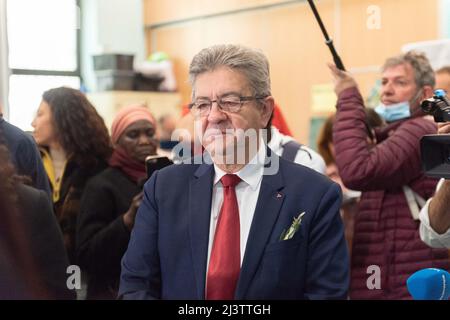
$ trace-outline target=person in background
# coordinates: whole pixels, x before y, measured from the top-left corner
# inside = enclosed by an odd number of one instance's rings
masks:
[[[419,216],[421,221],[420,232],[421,239],[429,246],[435,248],[445,248],[450,249],[450,181],[445,179],[441,179],[436,189],[435,195],[431,198],[430,198],[422,209]],[[450,123],[447,122],[439,124],[438,134],[450,134]]]
[[[435,196],[431,197],[421,211],[419,216],[421,221],[420,231],[421,239],[427,244],[432,247],[439,248],[450,248],[450,181],[443,179],[441,179],[437,187]],[[445,90],[449,96],[450,92],[450,66],[446,66],[437,70],[435,75],[436,83],[436,88]],[[450,134],[450,123],[447,122],[438,124],[438,134]]]
[[[446,91],[447,95],[450,95],[450,66],[445,66],[438,69],[435,73],[436,84],[435,88],[438,89],[442,89]]]
[[[129,106],[120,110],[113,121],[111,131],[114,150],[108,168],[91,179],[86,186],[81,202],[81,208],[77,226],[77,261],[88,276],[87,299],[116,299],[120,275],[120,261],[127,248],[131,231],[134,224],[136,212],[142,200],[142,187],[147,177],[145,166],[145,158],[150,155],[156,155],[159,142],[156,122],[150,111],[144,106]]]
[[[63,243],[62,235],[53,212],[50,200],[45,192],[28,186],[23,183],[27,178],[17,175],[10,161],[8,150],[5,145],[3,139],[0,139],[0,215],[1,219],[0,228],[0,252],[2,258],[0,262],[0,299],[75,299],[75,293],[69,290],[66,283],[67,277],[66,271],[69,264]]]
[[[40,157],[38,149],[35,142],[32,137],[27,134],[20,129],[7,122],[3,117],[2,111],[2,107],[0,104],[0,135],[2,135],[10,154],[11,160],[18,174],[20,175],[29,177],[32,181],[32,185],[38,189],[45,191],[51,198],[51,192],[49,182]]]
[[[349,188],[362,191],[358,214],[355,221],[351,270],[350,299],[412,299],[405,284],[408,277],[421,268],[432,267],[446,269],[450,268],[447,250],[429,248],[420,240],[418,219],[420,202],[419,198],[428,199],[433,194],[437,181],[424,175],[420,154],[420,140],[423,135],[436,133],[436,124],[425,116],[420,107],[420,101],[431,96],[435,83],[434,74],[426,55],[412,51],[386,60],[382,68],[381,94],[380,105],[374,109],[388,124],[377,132],[377,143],[374,147],[369,141],[365,121],[364,103],[355,80],[349,73],[338,69],[333,65],[328,65],[335,80],[335,91],[338,96],[336,118],[333,127],[333,142],[338,170],[343,182]],[[379,266],[380,288],[372,291],[368,284],[368,266]]]
[[[173,159],[173,154],[172,150],[178,143],[178,141],[172,141],[172,133],[176,130],[177,122],[176,118],[171,114],[167,114],[160,117],[158,121],[158,128],[160,144],[159,147],[158,154],[163,155],[169,158],[169,159]]]
[[[293,137],[283,134],[274,126],[270,122],[267,129],[268,135],[267,139],[268,141],[268,147],[279,156],[285,159],[308,167],[324,175],[326,171],[326,166],[322,157],[316,152],[310,148],[295,141]]]
[[[4,146],[0,144],[0,214],[1,218],[0,229],[0,252],[2,259],[0,259],[0,299],[28,299],[47,298],[47,293],[37,280],[33,280],[39,277],[30,252],[30,245],[26,238],[23,228],[23,224],[20,220],[20,213],[17,207],[17,195],[15,191],[16,183],[14,180],[14,168],[10,162],[9,158],[8,149]]]
[[[170,114],[166,114],[166,115],[161,116],[158,121],[160,134],[160,141],[170,141],[173,132],[176,128],[176,120],[174,116]]]
[[[325,121],[320,131],[317,142],[318,147],[318,151],[325,161],[327,167],[326,169],[326,173],[328,177],[340,185],[343,191],[344,201],[353,199],[359,197],[359,193],[349,189],[342,183],[336,164],[336,159],[335,150],[333,142],[333,124],[335,120],[335,114],[331,114]],[[372,109],[366,108],[365,111],[366,115],[365,120],[366,131],[368,134],[367,141],[369,145],[375,145],[377,141],[376,138],[376,130],[384,126],[385,123],[381,117]]]
[[[53,202],[56,215],[64,237],[65,246],[71,263],[75,263],[75,238],[76,220],[79,210],[81,196],[88,179],[106,168],[108,159],[112,151],[112,147],[107,129],[103,120],[83,93],[75,89],[60,87],[44,92],[37,114],[32,123],[34,130],[33,135],[40,148],[45,169],[51,185]]]
[[[335,114],[331,114],[325,121],[320,131],[317,142],[319,153],[322,156],[326,163],[326,175],[332,180],[340,185],[343,193],[343,202],[341,208],[341,214],[345,228],[345,234],[349,250],[350,257],[352,252],[354,225],[355,216],[358,212],[358,208],[361,192],[348,189],[343,183],[339,175],[338,169],[336,165],[336,157],[333,142],[333,124],[335,120]],[[368,142],[372,145],[376,145],[376,138],[375,129],[383,126],[384,123],[381,117],[372,109],[365,108],[366,116],[365,121],[368,134]]]

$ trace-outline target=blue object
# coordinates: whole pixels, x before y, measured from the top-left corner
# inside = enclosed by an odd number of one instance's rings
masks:
[[[442,89],[439,89],[435,90],[435,96],[440,97],[445,97],[446,95],[446,91]]]
[[[172,150],[179,142],[180,141],[163,140],[161,140],[160,143],[160,148],[166,150]]]
[[[446,271],[441,269],[431,268],[427,268],[418,271],[411,275],[407,280],[407,287],[409,292],[414,300],[448,300],[450,295],[450,273]]]

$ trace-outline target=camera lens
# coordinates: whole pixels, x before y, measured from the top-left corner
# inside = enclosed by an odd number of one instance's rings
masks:
[[[431,113],[431,114],[435,111],[436,107],[434,101],[430,101],[428,98],[427,100],[425,100],[421,103],[421,107],[423,111],[427,113]]]

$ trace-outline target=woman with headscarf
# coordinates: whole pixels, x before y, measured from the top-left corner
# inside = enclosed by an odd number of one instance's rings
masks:
[[[123,108],[114,119],[112,126],[111,133],[114,150],[107,169],[92,179],[86,187],[81,203],[81,211],[77,226],[77,250],[78,262],[88,276],[87,299],[114,299],[117,295],[120,273],[120,265],[121,259],[127,248],[136,213],[143,196],[142,189],[143,184],[146,180],[145,158],[150,155],[155,155],[159,144],[155,119],[146,107],[138,105]]]
[[[71,88],[61,87],[48,90],[44,94],[36,116],[32,123],[34,130],[33,135],[40,148],[42,160],[52,189],[54,210],[63,234],[65,246],[71,263],[75,265],[75,235],[76,221],[79,210],[81,196],[87,180],[107,167],[107,160],[111,154],[112,149],[107,127],[99,114],[83,93]]]

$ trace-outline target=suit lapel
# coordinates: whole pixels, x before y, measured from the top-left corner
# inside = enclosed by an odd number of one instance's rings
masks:
[[[272,232],[275,223],[277,219],[285,196],[280,191],[284,185],[280,171],[274,175],[264,175],[262,181],[257,203],[248,238],[240,275],[235,296],[236,299],[244,299],[247,290],[255,274],[259,265],[268,240]]]
[[[195,173],[195,177],[191,181],[189,187],[189,233],[194,270],[194,274],[197,286],[197,293],[198,299],[204,299],[205,278],[206,272],[208,250],[209,234],[211,207],[212,191],[214,172],[213,165],[201,164]]]

